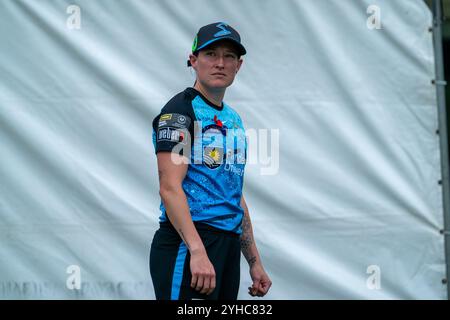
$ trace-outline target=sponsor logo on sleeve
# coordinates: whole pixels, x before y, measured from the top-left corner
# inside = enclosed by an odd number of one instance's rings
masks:
[[[181,124],[185,124],[186,122],[186,117],[182,115],[179,115],[177,119],[177,122]]]
[[[166,141],[184,144],[186,144],[185,134],[186,133],[181,130],[177,128],[171,127],[165,127],[159,129],[157,135],[157,141]]]
[[[172,119],[172,115],[174,114],[163,114],[162,116],[161,114],[160,121],[164,120],[168,120]]]
[[[173,113],[171,114],[164,114],[160,117],[158,125],[159,128],[167,126],[168,127],[174,127],[178,128],[187,129],[191,123],[191,119],[187,116],[181,114]]]

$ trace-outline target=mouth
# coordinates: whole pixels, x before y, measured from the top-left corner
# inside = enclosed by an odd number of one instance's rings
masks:
[[[227,76],[223,73],[214,73],[211,75],[216,76]]]

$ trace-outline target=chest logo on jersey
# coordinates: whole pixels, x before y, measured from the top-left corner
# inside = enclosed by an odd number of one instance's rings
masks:
[[[224,138],[223,138],[226,134],[226,128],[224,128],[222,123],[217,119],[216,115],[214,119],[215,123],[207,126],[203,128],[203,164],[207,166],[210,169],[216,169],[220,167],[224,161]]]
[[[210,169],[215,169],[221,166],[223,161],[224,155],[223,148],[217,147],[204,147],[203,151],[204,153],[204,164]]]

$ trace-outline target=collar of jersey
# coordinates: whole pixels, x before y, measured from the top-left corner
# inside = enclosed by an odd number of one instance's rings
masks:
[[[187,90],[192,90],[193,93],[200,96],[204,102],[213,108],[219,111],[222,111],[224,107],[223,101],[221,106],[218,106],[213,103],[206,98],[203,94],[194,88],[192,87],[188,87]]]

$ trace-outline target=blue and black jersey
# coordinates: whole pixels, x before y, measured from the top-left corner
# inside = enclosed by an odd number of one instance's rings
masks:
[[[162,151],[174,152],[189,158],[188,170],[182,186],[185,192],[193,221],[202,222],[223,230],[241,233],[241,225],[243,213],[240,203],[242,192],[247,145],[244,128],[240,116],[227,103],[217,106],[210,102],[199,92],[193,88],[188,88],[173,97],[162,109],[160,114],[153,119],[153,143],[155,147],[155,153]],[[166,210],[162,201],[160,207],[161,213],[160,222],[167,222]]]

